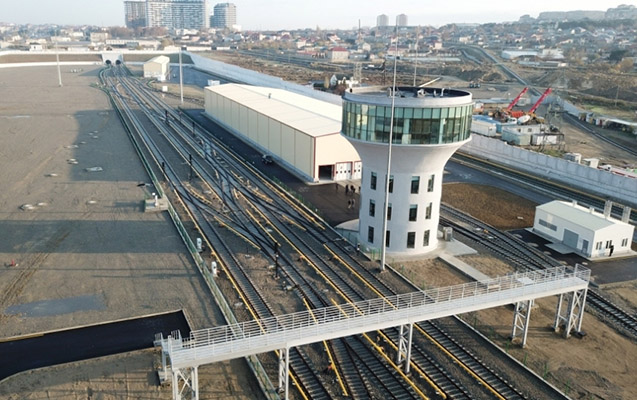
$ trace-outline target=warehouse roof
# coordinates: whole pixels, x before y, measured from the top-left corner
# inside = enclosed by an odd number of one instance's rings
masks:
[[[170,60],[169,57],[163,55],[159,55],[147,61],[147,63],[151,63],[168,64]]]
[[[536,207],[550,214],[555,215],[563,219],[570,221],[575,224],[589,230],[595,231],[614,225],[630,225],[619,220],[611,218],[605,218],[603,214],[569,202],[561,201],[553,201]]]
[[[339,133],[341,129],[342,108],[336,105],[280,89],[236,84],[225,84],[216,86],[206,87],[206,89],[219,94],[284,124],[313,137],[317,137]]]

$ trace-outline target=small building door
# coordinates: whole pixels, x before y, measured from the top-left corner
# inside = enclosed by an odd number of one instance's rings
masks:
[[[576,249],[578,248],[577,245],[579,239],[579,235],[576,233],[567,229],[564,229],[563,240],[564,245],[565,245],[571,248]]]
[[[362,162],[360,161],[356,161],[352,164],[354,164],[354,167],[352,175],[352,179],[361,179],[362,175]]]
[[[588,252],[588,248],[589,244],[588,240],[583,239],[582,248],[582,253],[583,253],[587,255],[589,254]]]
[[[351,177],[351,164],[353,163],[348,162],[344,162],[342,163],[337,163],[336,166],[336,172],[334,178],[335,181],[350,179]]]

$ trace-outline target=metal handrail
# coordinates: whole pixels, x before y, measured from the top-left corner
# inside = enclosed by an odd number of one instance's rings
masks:
[[[293,339],[308,328],[312,330],[332,324],[342,324],[360,317],[376,317],[381,321],[384,314],[391,312],[394,317],[401,316],[395,312],[405,311],[406,317],[410,308],[425,306],[434,306],[440,311],[463,304],[473,304],[480,301],[486,295],[492,296],[515,289],[517,295],[535,293],[539,285],[555,283],[551,288],[569,287],[578,282],[588,283],[590,279],[590,270],[580,267],[570,270],[563,266],[550,269],[511,274],[491,279],[397,295],[385,298],[380,298],[288,314],[223,326],[193,331],[188,338],[184,338],[180,350],[193,349],[202,347],[222,345],[237,340],[261,337],[274,334],[282,334]]]

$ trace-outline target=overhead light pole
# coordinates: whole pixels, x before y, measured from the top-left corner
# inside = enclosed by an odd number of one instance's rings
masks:
[[[393,78],[393,84],[390,92],[392,97],[391,106],[390,128],[388,144],[387,163],[385,185],[385,194],[383,214],[382,236],[381,247],[381,263],[380,267],[381,271],[385,271],[386,249],[387,226],[389,195],[392,148],[393,137],[394,117],[395,106],[396,86],[397,64],[397,48],[398,46],[397,21],[395,31],[396,35],[395,40],[394,65]]]
[[[179,65],[180,85],[180,99],[182,106],[183,104],[183,80],[182,61],[182,48],[180,43],[179,54]]]

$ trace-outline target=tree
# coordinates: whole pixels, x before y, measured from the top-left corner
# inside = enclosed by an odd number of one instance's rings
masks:
[[[624,57],[618,65],[618,68],[620,72],[625,73],[630,72],[633,70],[634,66],[634,62],[633,58],[628,57]]]
[[[620,62],[625,56],[627,52],[627,50],[623,49],[615,49],[610,52],[609,57],[609,61]]]

